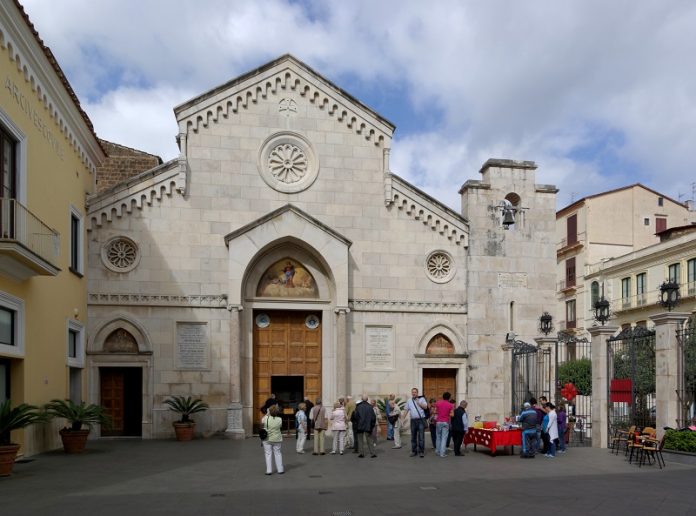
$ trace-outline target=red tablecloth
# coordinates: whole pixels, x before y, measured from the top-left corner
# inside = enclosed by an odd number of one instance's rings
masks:
[[[522,431],[518,429],[514,430],[505,431],[471,428],[465,435],[464,442],[465,446],[473,443],[475,446],[479,444],[487,447],[491,450],[491,454],[494,455],[498,446],[521,446],[522,442]]]

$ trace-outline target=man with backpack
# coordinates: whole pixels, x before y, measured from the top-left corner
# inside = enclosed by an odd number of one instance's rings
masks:
[[[407,403],[406,407],[410,414],[411,438],[411,457],[419,456],[424,458],[425,446],[425,427],[429,414],[427,401],[423,396],[419,396],[417,387],[411,390],[411,397]]]

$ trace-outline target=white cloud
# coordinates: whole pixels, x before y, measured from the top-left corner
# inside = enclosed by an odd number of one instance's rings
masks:
[[[639,180],[671,196],[688,191],[696,176],[691,170],[696,132],[696,80],[691,63],[696,51],[696,4],[688,0],[640,3],[629,1],[522,2],[394,1],[238,1],[212,0],[196,2],[105,0],[62,0],[59,10],[53,2],[25,0],[27,11],[64,68],[103,137],[170,157],[176,128],[171,108],[185,97],[200,93],[288,51],[340,85],[347,79],[357,85],[359,99],[361,84],[369,91],[403,90],[413,106],[405,110],[386,102],[394,112],[381,113],[389,119],[398,119],[402,111],[442,113],[427,131],[398,133],[392,168],[449,204],[458,207],[457,189],[468,178],[476,178],[481,164],[489,157],[529,159],[539,162],[538,180],[560,186],[559,202]]]

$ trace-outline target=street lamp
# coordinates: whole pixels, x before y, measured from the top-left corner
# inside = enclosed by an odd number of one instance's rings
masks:
[[[610,305],[609,301],[605,299],[604,294],[604,284],[602,284],[602,291],[601,298],[595,302],[594,307],[594,319],[598,322],[603,326],[609,319],[611,315],[610,310]]]
[[[554,330],[553,324],[552,320],[553,320],[552,316],[548,312],[544,312],[540,317],[539,322],[539,328],[540,332],[546,336]]]
[[[673,281],[666,281],[661,284],[660,289],[660,304],[669,311],[671,311],[678,304],[680,299],[679,284]]]

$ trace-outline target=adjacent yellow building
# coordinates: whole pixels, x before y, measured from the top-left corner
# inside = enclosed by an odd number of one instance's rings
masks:
[[[42,42],[20,4],[14,0],[0,3],[0,162],[2,169],[0,176],[0,402],[8,398],[15,404],[23,402],[40,405],[54,398],[84,399],[86,384],[83,372],[85,361],[85,327],[87,311],[86,257],[85,208],[86,195],[94,191],[96,166],[106,157],[91,124],[51,51]],[[23,453],[29,455],[59,446],[58,435],[52,428],[33,427],[14,435],[12,439],[23,444]]]

